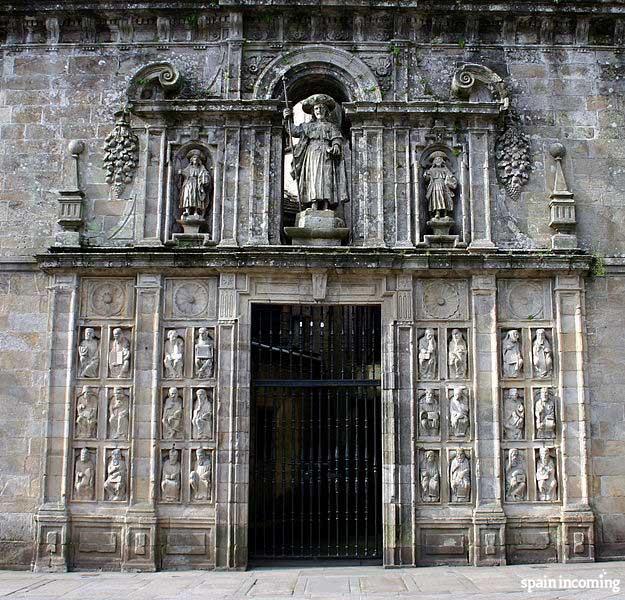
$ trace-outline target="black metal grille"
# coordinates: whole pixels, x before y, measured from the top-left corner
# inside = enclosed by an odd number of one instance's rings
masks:
[[[380,308],[370,306],[315,306],[257,305],[252,308],[252,432],[250,512],[250,558],[337,558],[368,559],[381,558],[381,367]]]

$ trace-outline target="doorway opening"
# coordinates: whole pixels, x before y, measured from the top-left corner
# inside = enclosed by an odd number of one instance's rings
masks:
[[[382,555],[381,321],[380,306],[254,305],[252,311],[252,420],[250,462],[250,529],[249,550],[251,559],[380,559]]]

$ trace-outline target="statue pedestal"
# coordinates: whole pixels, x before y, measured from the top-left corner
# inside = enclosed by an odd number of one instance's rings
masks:
[[[206,233],[200,233],[200,228],[206,224],[206,220],[202,217],[198,215],[183,215],[176,221],[182,226],[184,233],[174,233],[172,237],[173,241],[176,245],[187,246],[191,247],[196,246],[209,246],[214,244],[211,239],[211,235]]]
[[[427,225],[432,229],[433,234],[424,235],[424,245],[431,247],[455,247],[459,245],[460,236],[456,235],[452,235],[449,233],[455,221],[449,216],[443,217],[434,217],[427,222]]]
[[[334,246],[341,245],[341,241],[345,240],[349,235],[349,229],[344,226],[344,222],[336,216],[334,210],[318,210],[309,208],[298,213],[295,227],[288,227],[284,228],[285,233],[292,241],[294,245],[313,246]]]

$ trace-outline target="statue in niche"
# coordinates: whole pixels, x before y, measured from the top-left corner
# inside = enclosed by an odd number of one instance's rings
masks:
[[[164,404],[162,420],[162,435],[163,439],[175,439],[181,437],[182,433],[183,403],[176,387],[170,387]]]
[[[518,449],[510,449],[505,471],[506,477],[506,499],[509,501],[522,501],[526,499],[527,491],[527,476],[525,462],[521,453]]]
[[[168,457],[164,462],[162,467],[161,482],[161,493],[163,501],[176,502],[179,500],[181,482],[181,466],[179,460],[179,454],[178,450],[171,448]]]
[[[128,434],[130,410],[130,403],[128,395],[124,392],[123,388],[115,386],[113,391],[109,406],[109,437],[113,439],[126,439]]]
[[[211,203],[210,193],[210,189],[212,185],[212,178],[211,174],[204,164],[205,160],[201,151],[197,149],[193,149],[186,154],[189,161],[189,165],[178,173],[182,180],[179,202],[179,206],[182,211],[182,220],[192,217],[203,220],[206,212]]]
[[[431,218],[438,219],[451,218],[450,215],[453,214],[454,194],[458,184],[457,179],[449,168],[447,155],[441,151],[435,151],[430,156],[431,166],[424,172],[424,178],[427,184],[426,191],[426,198],[428,201],[428,214]]]
[[[435,379],[437,372],[437,361],[438,357],[437,350],[437,344],[434,330],[428,327],[425,331],[423,336],[419,339],[418,346],[419,375],[421,379],[428,380]]]
[[[532,357],[534,376],[538,378],[546,378],[551,376],[553,371],[553,360],[551,344],[547,338],[545,329],[540,328],[536,330],[536,334],[532,349]]]
[[[466,437],[470,425],[469,414],[469,402],[467,388],[461,387],[453,388],[449,404],[450,428],[450,433],[456,437]]]
[[[427,450],[422,460],[420,472],[421,498],[423,502],[438,502],[440,499],[440,472],[436,452],[432,450]]]
[[[190,474],[190,486],[193,493],[193,499],[200,501],[211,500],[212,482],[212,459],[210,451],[200,448],[195,451],[196,455],[196,465],[194,470]]]
[[[82,448],[79,457],[76,461],[75,465],[74,488],[74,497],[78,500],[93,500],[95,489],[95,465],[92,459],[88,448]]]
[[[208,329],[201,326],[198,330],[198,336],[195,345],[195,358],[194,363],[196,377],[200,379],[208,379],[214,377],[214,341],[210,334]]]
[[[450,475],[451,497],[451,502],[466,502],[470,501],[471,485],[470,463],[468,458],[465,453],[464,449],[460,448],[456,452],[450,466]]]
[[[192,417],[193,435],[194,439],[211,439],[213,430],[213,400],[209,397],[206,389],[201,388],[196,391],[196,397],[193,409]]]
[[[536,437],[540,439],[553,439],[556,435],[556,416],[555,403],[552,395],[548,387],[543,387],[538,390],[534,408]]]
[[[440,411],[438,398],[435,391],[428,388],[420,398],[419,419],[421,427],[421,434],[428,436],[437,436],[440,432]]]
[[[503,368],[503,376],[509,378],[517,378],[521,376],[523,367],[523,361],[521,347],[520,334],[518,330],[509,330],[506,334],[504,338],[502,350]]]
[[[126,463],[121,450],[116,448],[112,450],[107,466],[107,477],[104,483],[104,489],[107,500],[114,501],[121,501],[126,499],[126,492],[127,470]]]
[[[312,114],[314,120],[296,126],[292,124],[292,109],[286,108],[283,114],[290,135],[300,140],[293,150],[292,178],[297,182],[300,201],[303,207],[318,210],[334,210],[341,204],[349,201],[345,164],[343,154],[344,139],[339,127],[329,118],[337,103],[330,96],[323,94],[314,94],[302,102],[302,110],[308,114]]]
[[[468,365],[467,361],[468,355],[467,344],[461,329],[453,329],[448,346],[448,363],[449,377],[452,379],[465,379],[467,376]]]
[[[543,501],[551,501],[557,499],[557,487],[556,464],[549,448],[539,448],[539,456],[536,465],[536,479],[538,494],[538,500]]]
[[[125,337],[121,328],[117,327],[112,330],[112,338],[109,354],[109,369],[110,377],[115,378],[126,378],[130,376],[130,358],[131,356],[130,343],[127,337]]]
[[[76,408],[76,418],[75,437],[84,439],[95,438],[97,434],[98,406],[98,397],[97,388],[85,385],[77,399]]]
[[[173,329],[167,332],[167,340],[164,345],[164,356],[165,377],[168,379],[174,379],[181,378],[183,374],[184,362],[184,339],[178,334],[177,330]]]
[[[525,410],[523,398],[519,393],[518,388],[511,388],[504,391],[504,435],[505,439],[516,440],[523,439],[525,430]]]
[[[96,337],[94,328],[88,327],[84,331],[84,338],[80,343],[78,350],[79,358],[79,367],[78,376],[85,378],[97,378],[98,374],[100,361],[99,348],[99,341]]]

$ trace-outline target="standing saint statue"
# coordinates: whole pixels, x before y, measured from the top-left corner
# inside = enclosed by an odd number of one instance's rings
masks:
[[[423,502],[438,502],[440,499],[440,473],[438,463],[438,458],[436,452],[432,450],[427,450],[422,460],[420,472],[421,498]]]
[[[179,201],[179,205],[182,211],[182,217],[197,216],[195,217],[203,218],[207,209],[210,205],[211,201],[210,194],[210,188],[212,184],[212,178],[211,174],[204,164],[202,153],[199,149],[192,149],[187,155],[189,162],[188,167],[178,172],[182,179],[182,183]]]
[[[313,120],[296,126],[292,124],[292,110],[288,107],[283,113],[286,125],[290,135],[299,138],[299,142],[293,149],[292,177],[297,182],[300,201],[303,207],[318,210],[334,210],[341,204],[349,201],[345,163],[343,155],[343,145],[344,139],[338,126],[329,119],[331,112],[336,108],[336,103],[331,97],[324,94],[314,94],[302,102],[302,111],[313,116]]]
[[[523,360],[522,356],[520,335],[518,330],[509,330],[504,337],[502,348],[502,358],[503,376],[510,378],[517,378],[521,376],[523,368]]]
[[[432,162],[431,166],[424,172],[424,178],[427,184],[426,193],[426,198],[428,202],[428,213],[430,217],[441,219],[448,216],[453,213],[454,201],[454,193],[458,183],[456,178],[448,166],[447,161],[447,155],[441,151],[435,151],[429,157]]]
[[[467,355],[468,353],[466,341],[460,329],[453,329],[452,332],[451,338],[448,344],[448,357],[449,377],[455,379],[464,379],[467,375]]]
[[[100,361],[99,352],[99,341],[95,335],[95,329],[88,327],[84,331],[84,338],[80,343],[78,350],[79,358],[79,365],[78,376],[86,378],[97,378],[98,374]]]
[[[470,463],[463,448],[459,448],[450,464],[450,476],[451,498],[451,502],[466,502],[470,500],[471,488],[471,478]]]
[[[420,378],[426,380],[436,379],[438,358],[437,349],[437,344],[434,330],[428,327],[418,342],[418,351],[419,373]]]
[[[553,360],[551,344],[547,338],[545,329],[540,328],[536,330],[536,334],[532,349],[532,356],[534,375],[536,377],[542,378],[551,377],[553,370]]]

